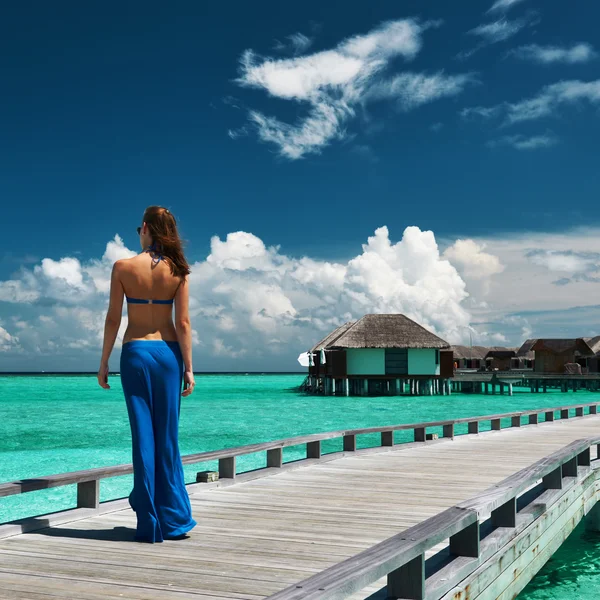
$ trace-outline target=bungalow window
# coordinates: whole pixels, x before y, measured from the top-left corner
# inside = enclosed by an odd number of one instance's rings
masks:
[[[385,351],[385,375],[408,375],[408,349],[393,349],[387,348]]]
[[[440,352],[437,348],[435,351],[435,364],[438,365],[440,364]]]

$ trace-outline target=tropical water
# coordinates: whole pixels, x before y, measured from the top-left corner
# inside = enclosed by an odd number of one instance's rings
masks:
[[[194,395],[182,399],[180,425],[180,447],[182,455],[325,431],[445,419],[563,405],[591,399],[591,393],[583,391],[565,394],[557,391],[535,394],[516,388],[514,396],[454,394],[450,396],[349,398],[308,396],[294,391],[303,379],[303,375],[197,375]],[[127,413],[119,376],[110,376],[111,390],[100,389],[94,376],[0,376],[0,482],[131,462],[131,437]],[[528,600],[584,600],[600,597],[600,537],[585,533],[579,528],[520,596]],[[31,515],[61,510],[75,506],[76,487],[73,485],[0,498],[0,523]],[[101,501],[127,496],[132,486],[132,476],[101,480]],[[265,453],[238,458],[238,472],[265,466]],[[216,462],[185,466],[186,483],[194,481],[197,470],[217,469]],[[284,448],[284,461],[302,458],[306,449],[302,447]],[[358,447],[378,445],[380,436],[359,436]],[[341,450],[341,439],[323,442],[323,452]],[[397,441],[408,440],[411,432],[396,432]]]

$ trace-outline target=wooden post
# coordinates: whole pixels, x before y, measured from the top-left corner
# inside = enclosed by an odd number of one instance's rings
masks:
[[[449,544],[449,550],[451,555],[477,558],[479,554],[480,529],[478,520],[461,531],[450,537]]]
[[[501,420],[499,419],[492,419],[491,422],[491,429],[495,431],[497,431],[501,430]]]
[[[322,454],[321,453],[321,440],[310,442],[307,443],[307,458],[316,459],[320,459]]]
[[[488,395],[489,391],[488,390],[488,384],[487,382],[483,385],[485,385],[485,395]]]
[[[98,509],[100,502],[99,498],[100,486],[100,480],[91,480],[93,481],[79,482],[77,485],[77,508],[87,508]]]
[[[392,431],[383,431],[385,432],[381,432],[381,445],[389,447],[394,446],[394,432]]]
[[[546,381],[544,381],[543,386],[543,393],[546,393],[547,391],[547,385]]]
[[[454,438],[454,424],[452,423],[443,426],[443,437],[446,438]]]
[[[538,419],[539,415],[536,413],[534,414],[529,415],[529,424],[531,425],[538,424]]]
[[[504,395],[504,384],[502,383],[499,384],[500,391],[500,395]]]
[[[576,410],[576,417],[583,417],[584,415],[584,411],[583,407],[578,407],[574,410]]]
[[[334,395],[336,394],[336,379],[332,377],[331,380],[331,394]]]
[[[546,422],[550,421],[554,421],[555,418],[554,411],[546,411],[545,414],[545,420]]]
[[[468,423],[468,433],[471,434],[478,434],[479,432],[479,422],[477,421],[473,421]]]
[[[511,420],[511,426],[514,427],[521,427],[521,417],[519,416],[513,416]]]
[[[510,500],[491,512],[492,523],[494,527],[516,527],[516,514],[517,512],[516,497]]]
[[[267,467],[281,468],[283,463],[283,448],[275,448],[273,449],[267,450]]]
[[[551,472],[547,475],[543,477],[543,485],[545,489],[562,489],[562,467],[558,467],[558,468]]]
[[[425,432],[426,432],[425,428],[415,428],[414,431],[414,441],[417,442],[425,442],[426,438]]]
[[[409,600],[422,600],[425,596],[425,566],[424,555],[421,554],[402,566],[388,574],[387,579],[387,598],[401,598]]]
[[[589,408],[589,414],[597,414],[597,405],[591,405]]]
[[[562,477],[577,477],[577,469],[578,457],[574,457],[562,465]]]
[[[590,449],[589,447],[577,456],[577,464],[580,466],[590,466],[591,464],[591,460]]]
[[[352,452],[356,450],[356,436],[354,435],[347,435],[343,436],[343,450],[345,451]]]
[[[235,478],[236,474],[236,456],[232,457],[224,458],[219,459],[219,479],[231,479]]]
[[[569,409],[561,409],[561,419],[568,419],[569,417]]]
[[[508,390],[509,396],[513,396],[513,385],[514,384],[510,383],[508,385]]]
[[[344,381],[345,391],[345,395],[348,397],[350,395],[349,392],[349,379],[347,378],[346,377]]]

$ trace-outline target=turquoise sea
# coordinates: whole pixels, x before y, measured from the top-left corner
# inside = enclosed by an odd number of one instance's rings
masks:
[[[323,431],[444,419],[529,409],[581,402],[593,393],[582,391],[566,395],[557,391],[535,394],[517,389],[514,396],[454,394],[450,396],[349,398],[306,396],[293,390],[303,381],[303,375],[198,375],[195,394],[181,400],[180,445],[182,455]],[[131,438],[126,408],[118,374],[109,376],[110,390],[100,388],[94,375],[53,375],[24,376],[0,375],[0,482],[90,468],[131,462]],[[560,550],[518,598],[529,600],[594,600],[600,597],[600,536],[587,534],[579,527]],[[75,506],[75,485],[0,498],[0,523],[30,515],[59,510]],[[127,496],[132,487],[131,476],[102,480],[100,501]],[[263,454],[238,459],[238,471],[264,466],[266,458]],[[209,464],[185,466],[186,482],[195,481],[196,471],[217,466]],[[284,450],[284,461],[302,457],[304,448],[289,448]],[[358,446],[378,445],[378,436],[360,436]],[[323,445],[325,451],[341,450],[341,441],[334,440]],[[409,432],[399,432],[396,439],[408,439]]]

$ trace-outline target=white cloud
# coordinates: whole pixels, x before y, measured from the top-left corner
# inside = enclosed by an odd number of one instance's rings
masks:
[[[193,325],[194,363],[199,370],[256,370],[296,368],[295,357],[339,324],[370,312],[401,312],[451,342],[467,341],[471,330],[474,343],[518,345],[527,337],[546,335],[600,335],[600,307],[597,299],[600,280],[600,229],[582,229],[560,233],[534,232],[491,238],[442,240],[440,249],[433,233],[408,226],[399,241],[392,241],[387,227],[380,227],[353,257],[337,262],[285,255],[278,246],[269,246],[249,232],[232,232],[224,238],[213,237],[207,259],[193,263],[190,279],[190,311]],[[0,346],[6,368],[96,368],[101,348],[108,289],[95,283],[108,279],[113,263],[103,258],[79,262],[80,281],[76,276],[73,293],[84,301],[74,304],[67,296],[53,296],[56,278],[64,285],[65,261],[53,280],[40,269],[22,270],[17,280],[22,295],[34,290],[37,299],[28,303],[6,302],[2,305],[5,321],[0,323]],[[132,252],[115,239],[110,242],[114,258]],[[115,367],[127,319],[123,318],[111,364]],[[95,279],[89,275],[91,266],[95,266]],[[50,257],[55,267],[62,260]]]
[[[403,109],[408,110],[443,97],[453,96],[462,92],[466,85],[475,80],[472,74],[465,74],[454,76],[446,76],[441,72],[433,75],[426,75],[415,73],[405,73],[377,83],[373,85],[366,95],[366,99],[397,99],[398,103]]]
[[[290,52],[295,55],[303,54],[314,43],[314,39],[299,32],[286,36],[284,43],[277,40],[273,49],[283,52]]]
[[[489,10],[488,12],[504,12],[508,10],[517,4],[519,4],[525,0],[496,0],[496,1]]]
[[[589,43],[578,43],[569,48],[554,46],[542,46],[535,44],[525,45],[512,50],[509,54],[513,55],[521,59],[543,64],[563,63],[569,64],[585,63],[597,58],[598,54]]]
[[[509,146],[519,150],[532,150],[554,146],[558,143],[558,139],[552,134],[548,134],[533,136],[525,136],[520,134],[508,136],[504,136],[496,140],[491,140],[487,145],[492,148],[500,146]]]
[[[483,38],[487,43],[492,44],[507,40],[517,34],[527,23],[526,21],[521,19],[512,21],[506,19],[502,19],[491,23],[481,25],[468,32],[471,34]]]
[[[284,59],[262,58],[249,49],[242,55],[238,83],[243,86],[263,90],[273,97],[300,103],[306,107],[308,114],[293,125],[255,110],[249,111],[249,121],[256,129],[260,140],[276,145],[281,155],[290,159],[298,159],[310,153],[318,153],[331,142],[346,137],[346,123],[355,116],[356,108],[375,100],[395,100],[406,110],[440,98],[460,93],[473,77],[469,75],[452,76],[441,73],[430,75],[407,73],[389,77],[385,74],[392,60],[400,57],[408,61],[414,58],[422,46],[421,34],[428,28],[438,26],[438,22],[419,23],[415,20],[408,19],[387,22],[366,34],[354,36],[341,42],[332,49],[299,57]]]
[[[464,336],[470,317],[463,304],[468,295],[464,281],[454,266],[441,255],[432,232],[408,226],[399,242],[391,242],[387,227],[381,227],[370,237],[355,257],[343,262],[324,261],[308,257],[294,258],[282,253],[278,247],[267,247],[262,240],[248,232],[232,232],[223,239],[212,237],[209,257],[191,265],[190,288],[190,313],[194,329],[194,344],[199,354],[196,368],[263,368],[273,363],[279,368],[296,368],[295,357],[330,330],[344,322],[370,312],[402,312],[443,337],[455,339]],[[66,260],[50,279],[36,266],[18,280],[25,294],[31,285],[39,298],[29,304],[26,318],[22,313],[22,303],[6,304],[3,308],[12,307],[12,322],[18,331],[21,348],[37,360],[56,360],[56,366],[97,360],[101,347],[109,289],[95,283],[109,279],[112,263],[102,260],[78,261],[78,267]],[[68,274],[79,273],[73,294],[82,300],[77,303],[63,295],[52,295],[56,280],[64,281],[65,269]],[[128,319],[123,318],[115,349],[120,347]],[[116,243],[119,250],[113,257],[130,251]],[[94,279],[88,274],[94,266]]]
[[[19,346],[19,337],[12,335],[4,328],[0,325],[0,353],[11,352],[16,351]]]
[[[575,105],[586,101],[594,105],[600,105],[600,79],[593,81],[567,80],[546,86],[534,97],[514,103],[507,102],[491,107],[474,107],[465,109],[460,113],[466,117],[477,115],[487,120],[501,115],[505,117],[505,124],[509,125],[517,123],[552,116],[562,105]]]

